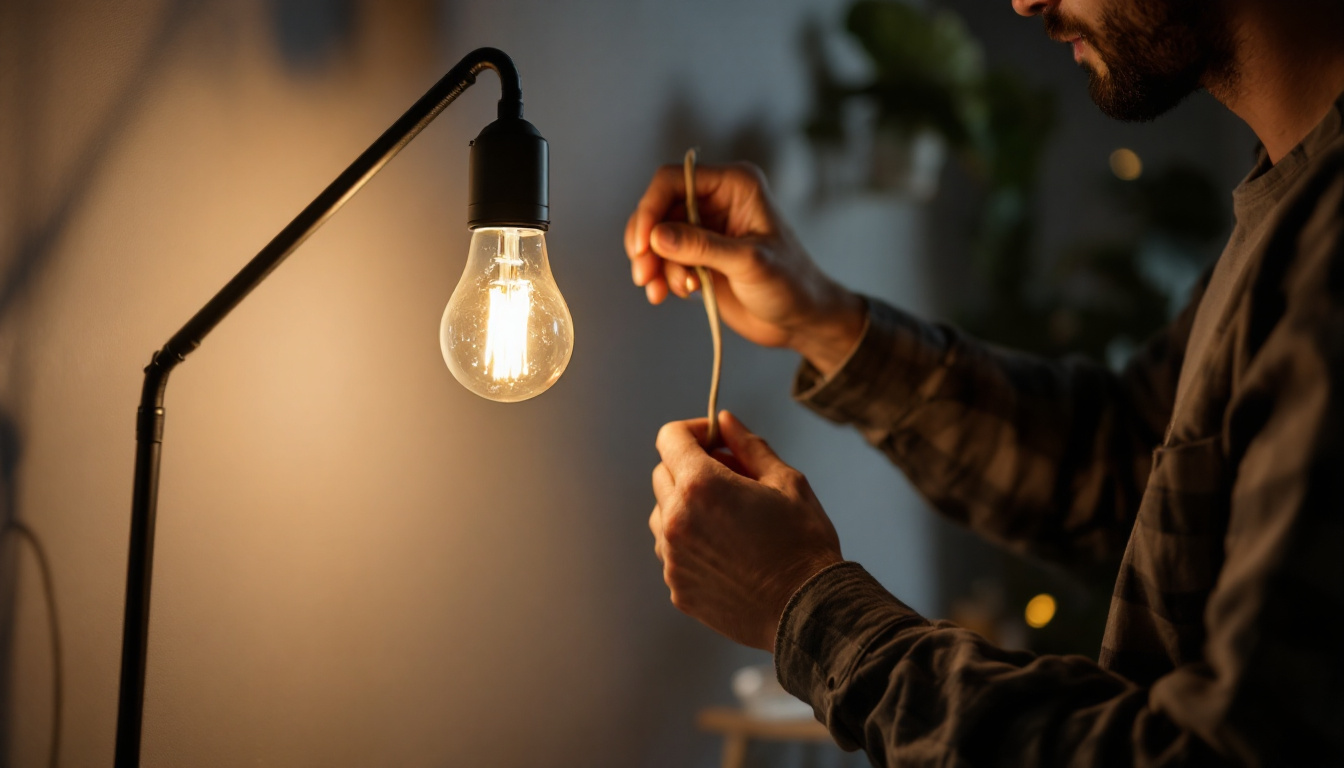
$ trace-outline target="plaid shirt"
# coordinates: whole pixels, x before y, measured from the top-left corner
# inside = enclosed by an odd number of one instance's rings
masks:
[[[1118,375],[1082,360],[1048,361],[995,349],[871,300],[867,333],[845,366],[825,382],[805,364],[796,383],[799,399],[829,419],[854,425],[895,463],[941,512],[1009,548],[1076,566],[1121,559],[1100,658],[1045,656],[1003,650],[951,623],[926,620],[888,593],[855,563],[843,563],[817,574],[794,595],[780,623],[775,652],[780,681],[812,706],[840,745],[866,750],[875,765],[1344,765],[1344,305],[1344,139],[1336,137],[1276,202],[1262,238],[1247,246],[1246,262],[1177,401],[1176,391],[1201,295]]]

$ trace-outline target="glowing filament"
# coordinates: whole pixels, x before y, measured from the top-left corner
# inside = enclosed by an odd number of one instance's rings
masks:
[[[491,282],[486,334],[485,363],[493,379],[497,381],[512,380],[526,376],[528,372],[528,323],[531,310],[531,286],[529,280],[503,278]],[[516,266],[501,261],[501,276],[516,270]]]

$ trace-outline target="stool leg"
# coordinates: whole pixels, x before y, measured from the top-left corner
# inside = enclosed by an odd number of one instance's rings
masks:
[[[726,734],[723,748],[721,764],[723,768],[744,768],[748,742],[748,738],[742,734]]]

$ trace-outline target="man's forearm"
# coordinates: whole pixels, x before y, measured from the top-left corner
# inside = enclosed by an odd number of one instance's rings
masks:
[[[1131,380],[1174,380],[1168,354],[1149,346],[1135,358],[1167,373],[1121,379],[1101,366],[1076,360],[1058,361],[1007,353],[961,335],[952,328],[919,320],[876,299],[867,299],[869,325],[841,367],[827,376],[810,362],[799,370],[794,396],[831,421],[851,424],[891,459],[940,511],[995,540],[1055,561],[1093,564],[1119,558],[1147,474],[1146,462],[1164,424],[1144,414],[1170,411],[1163,398],[1175,387],[1134,388]],[[1157,401],[1140,408],[1140,398]]]

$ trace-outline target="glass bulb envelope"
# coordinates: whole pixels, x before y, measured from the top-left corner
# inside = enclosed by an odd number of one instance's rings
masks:
[[[510,227],[483,227],[473,231],[467,262],[462,276],[445,309],[440,328],[440,344],[446,364],[456,379],[469,390],[487,399],[506,403],[526,400],[548,390],[562,374],[573,354],[573,320],[549,268],[544,233],[538,229]]]

